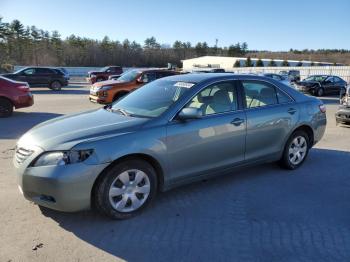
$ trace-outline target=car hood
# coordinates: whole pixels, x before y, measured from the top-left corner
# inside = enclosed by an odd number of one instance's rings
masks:
[[[133,132],[140,128],[149,119],[130,117],[110,112],[104,109],[97,109],[99,110],[94,110],[56,118],[42,123],[36,126],[23,135],[18,142],[19,146],[27,147],[36,146],[41,147],[44,151],[57,150],[68,150],[80,143],[88,141],[97,140],[109,137],[122,135],[123,134]]]
[[[126,83],[126,81],[120,80],[116,79],[118,80],[109,80],[98,82],[97,82],[92,86],[96,87],[109,86],[107,85],[116,86],[121,85],[125,83]]]

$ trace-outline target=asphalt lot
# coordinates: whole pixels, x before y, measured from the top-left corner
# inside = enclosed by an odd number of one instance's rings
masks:
[[[11,118],[0,119],[0,261],[114,261],[118,260],[139,261],[350,261],[350,212],[349,208],[350,190],[350,127],[335,125],[334,115],[338,102],[337,97],[327,97],[323,99],[327,106],[328,126],[323,140],[312,149],[306,162],[301,168],[295,171],[282,170],[275,164],[267,164],[239,171],[234,174],[185,186],[159,195],[154,204],[141,215],[126,221],[112,221],[90,211],[75,213],[62,213],[39,207],[23,199],[17,188],[12,162],[16,139],[37,123],[68,113],[77,112],[100,107],[87,101],[88,89],[83,86],[72,86],[59,92],[53,92],[44,88],[32,89],[35,99],[35,105],[30,108],[17,110]],[[37,245],[36,251],[32,248]]]

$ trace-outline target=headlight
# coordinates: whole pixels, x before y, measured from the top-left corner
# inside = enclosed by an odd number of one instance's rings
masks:
[[[105,91],[109,90],[113,88],[113,86],[101,86],[103,87],[98,90],[101,91]]]
[[[77,163],[85,161],[93,152],[93,150],[72,150],[70,151],[65,151],[47,152],[41,155],[41,156],[31,165],[35,167],[42,166],[47,166],[58,165],[58,166]]]

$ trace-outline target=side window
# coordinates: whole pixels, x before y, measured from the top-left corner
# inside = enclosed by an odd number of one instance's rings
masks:
[[[237,99],[236,90],[233,82],[223,82],[211,85],[207,87],[197,94],[185,107],[192,107],[201,109],[204,115],[209,115],[231,111],[237,110],[238,105],[237,104]]]
[[[282,91],[277,88],[277,93],[278,103],[280,104],[293,102],[292,98],[291,98],[286,94]]]
[[[326,83],[333,83],[334,82],[334,78],[332,77],[327,77],[325,80]]]
[[[278,103],[276,91],[274,87],[265,83],[257,81],[242,81],[242,84],[244,89],[245,95],[245,99],[247,108],[252,108],[264,106],[269,105],[273,105]]]
[[[142,81],[145,83],[151,82],[155,80],[156,80],[156,74],[152,72],[153,73],[144,73],[142,77]]]
[[[36,74],[53,74],[53,71],[49,69],[45,68],[37,68],[36,70]]]
[[[25,76],[26,75],[34,75],[35,73],[35,69],[31,68],[24,71]]]

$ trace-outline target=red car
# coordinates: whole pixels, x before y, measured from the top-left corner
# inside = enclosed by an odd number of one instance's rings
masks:
[[[123,70],[121,66],[108,66],[101,69],[99,70],[101,71],[89,71],[87,81],[94,85],[95,82],[99,82],[103,81],[108,80],[109,76],[114,75],[119,75],[123,73]]]
[[[0,117],[7,117],[11,115],[13,111],[13,108],[20,108],[32,106],[34,102],[33,97],[30,91],[29,85],[25,82],[20,82],[16,81],[0,76]]]

